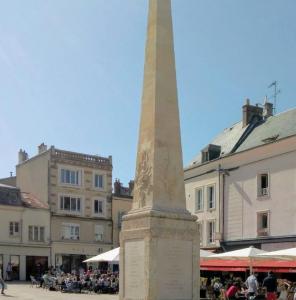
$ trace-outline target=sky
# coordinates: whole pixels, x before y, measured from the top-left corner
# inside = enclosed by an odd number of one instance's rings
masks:
[[[2,0],[0,15],[0,177],[6,177],[16,169],[19,148],[25,149],[31,157],[37,154],[37,146],[43,142],[65,150],[113,157],[113,179],[119,178],[125,185],[134,177],[143,79],[148,0],[13,0]],[[276,79],[281,90],[277,103],[277,113],[296,107],[296,23],[295,18],[296,0],[222,0],[172,0],[177,79],[184,165],[188,165],[198,152],[225,128],[241,120],[242,116],[242,106],[248,97],[252,103],[263,103],[264,95],[271,96],[273,91],[267,86]]]

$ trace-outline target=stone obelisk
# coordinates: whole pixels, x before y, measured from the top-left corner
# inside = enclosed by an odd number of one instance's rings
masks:
[[[120,263],[120,300],[178,300],[195,300],[199,298],[198,288],[199,282],[198,273],[199,263],[198,259],[199,255],[198,236],[196,220],[186,209],[180,129],[173,38],[173,32],[170,0],[149,0],[149,12],[143,90],[141,119],[138,148],[133,208],[123,219],[121,238]]]

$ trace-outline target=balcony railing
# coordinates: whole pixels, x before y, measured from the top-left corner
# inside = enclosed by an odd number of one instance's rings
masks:
[[[81,161],[99,164],[107,165],[111,165],[112,163],[112,159],[111,157],[107,158],[94,155],[90,155],[78,153],[67,151],[55,149],[53,149],[52,154],[54,156],[61,159],[65,159],[77,161]]]

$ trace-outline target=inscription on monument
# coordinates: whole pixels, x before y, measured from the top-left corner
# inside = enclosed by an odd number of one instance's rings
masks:
[[[158,268],[157,272],[158,282],[158,291],[159,299],[192,299],[192,241],[173,240],[161,239],[158,242],[157,252]]]
[[[129,241],[125,242],[125,298],[128,299],[140,300],[145,298],[146,295],[144,286],[145,282],[144,269],[145,261],[145,245],[143,240],[136,241]]]

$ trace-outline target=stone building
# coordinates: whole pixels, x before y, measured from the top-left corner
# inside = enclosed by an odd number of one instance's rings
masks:
[[[111,206],[112,196],[112,156],[107,158],[61,150],[41,144],[38,148],[38,154],[30,159],[24,150],[19,151],[19,163],[16,167],[17,185],[23,191],[33,192],[43,203],[49,204],[51,214],[50,229],[51,253],[50,264],[62,267],[64,271],[68,272],[74,269],[79,269],[82,265],[82,261],[89,257],[108,250],[112,249],[112,210]]]
[[[129,182],[129,187],[123,187],[121,182],[117,179],[116,179],[114,183],[114,189],[112,199],[112,210],[113,232],[113,244],[114,248],[119,247],[119,235],[121,230],[122,218],[126,213],[132,209],[133,191],[134,186],[134,182],[132,181]]]
[[[266,102],[263,107],[250,105],[248,100],[243,107],[243,120],[226,129],[198,154],[185,170],[185,181],[187,204],[189,210],[198,216],[198,223],[201,237],[200,242],[202,248],[221,248],[229,250],[254,245],[265,250],[271,250],[296,246],[295,223],[295,209],[294,200],[296,196],[296,108],[273,116],[273,104]]]
[[[40,200],[35,196],[29,193],[22,192],[17,188],[0,183],[0,268],[5,279],[25,280],[30,278],[28,277],[36,272],[36,265],[39,263],[43,268],[47,268],[50,255],[50,214],[48,205]],[[12,269],[12,273],[9,279],[6,274],[7,267],[10,262]]]

